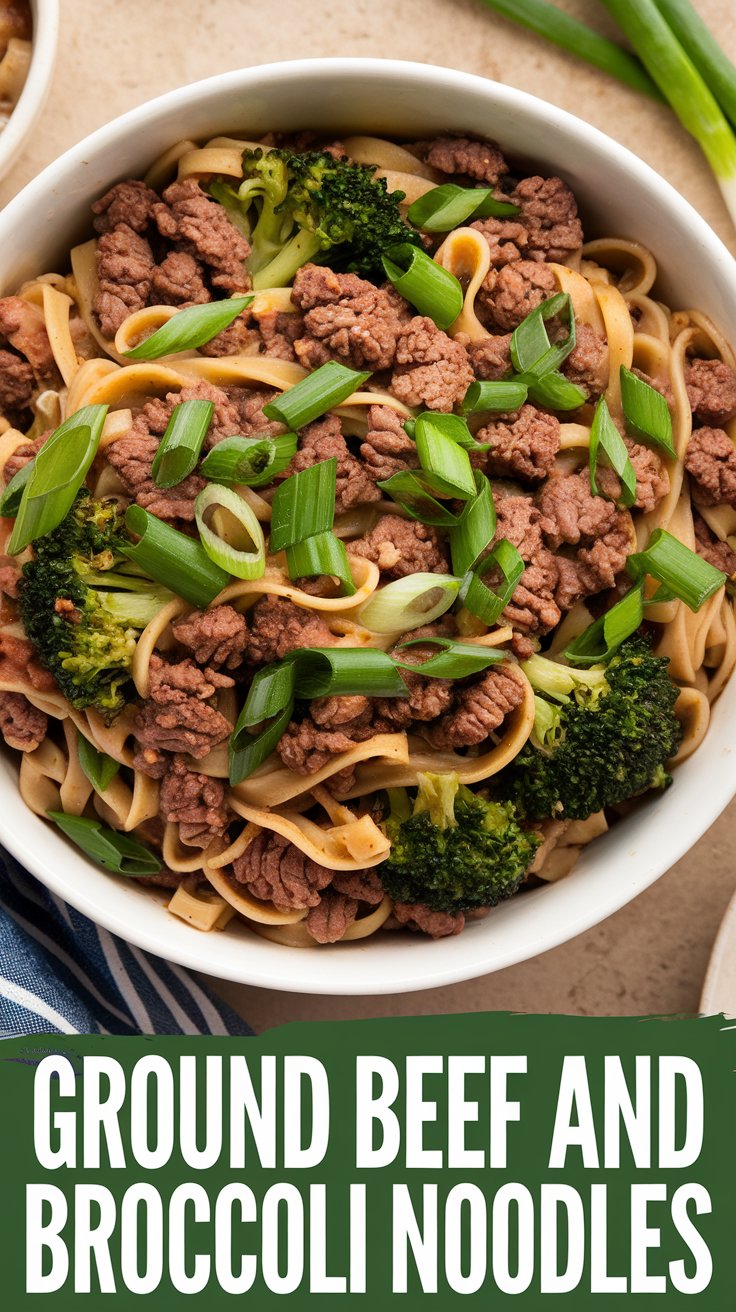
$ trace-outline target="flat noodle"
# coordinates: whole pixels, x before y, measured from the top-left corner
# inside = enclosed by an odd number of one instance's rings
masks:
[[[275,765],[273,757],[251,776],[235,787],[231,796],[231,804],[235,810],[240,802],[263,807],[276,807],[296,797],[328,779],[341,770],[350,768],[372,758],[378,758],[380,764],[371,768],[371,775],[394,769],[411,773],[409,750],[406,734],[379,734],[342,753],[337,754],[321,769],[309,775],[299,775],[285,767]],[[348,797],[361,796],[385,785],[378,783],[355,789],[348,793]],[[423,765],[418,769],[439,768]],[[389,762],[397,763],[394,767]]]
[[[225,928],[235,915],[235,910],[200,877],[193,875],[184,880],[177,889],[167,906],[168,910],[196,929],[205,932]]]
[[[620,369],[622,365],[631,368],[633,356],[633,346],[634,336],[633,327],[627,305],[621,293],[616,287],[605,284],[595,284],[594,291],[603,318],[608,346],[609,367],[608,384],[605,394],[609,410],[614,418],[622,418],[620,382]]]
[[[376,165],[379,170],[385,170],[413,175],[426,179],[436,184],[443,179],[441,174],[430,166],[425,164],[404,148],[386,139],[362,135],[343,138],[343,145],[349,158],[356,163],[371,164]]]
[[[45,325],[56,364],[66,385],[71,384],[79,368],[79,362],[70,331],[70,311],[73,304],[72,298],[46,283],[43,288],[43,308]]]
[[[618,238],[607,238],[603,237],[586,243],[582,248],[583,272],[587,274],[586,263],[591,262],[605,273],[608,269],[619,276],[618,287],[619,291],[627,296],[648,293],[654,284],[657,274],[656,262],[651,252],[639,242]]]
[[[490,268],[490,249],[488,243],[480,232],[469,227],[461,227],[450,233],[440,247],[435,256],[435,261],[455,276],[464,288],[464,301],[462,311],[449,330],[451,336],[456,336],[460,333],[466,334],[471,342],[477,342],[489,337],[490,333],[479,320],[475,310],[475,298]]]

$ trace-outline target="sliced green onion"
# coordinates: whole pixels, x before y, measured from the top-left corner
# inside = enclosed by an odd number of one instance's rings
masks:
[[[171,488],[183,481],[195,468],[214,412],[214,403],[206,400],[196,399],[182,402],[175,406],[152,463],[152,478],[160,488]]]
[[[89,857],[99,865],[112,872],[133,877],[144,877],[158,874],[162,868],[162,861],[147,847],[126,835],[106,827],[98,820],[67,814],[63,812],[47,811],[48,815],[69,838]]]
[[[464,297],[463,290],[458,278],[433,260],[423,251],[407,243],[390,248],[382,258],[384,268],[389,279],[400,294],[423,315],[429,316],[440,329],[448,329],[462,311]]]
[[[528,389],[527,383],[517,378],[499,381],[477,381],[471,384],[462,402],[461,409],[463,414],[491,411],[511,412],[521,407],[527,401]]]
[[[231,437],[218,442],[201,463],[201,473],[214,482],[258,487],[266,485],[287,468],[297,449],[298,435],[292,431],[272,437],[264,438]]]
[[[623,412],[627,427],[645,443],[651,443],[663,449],[669,457],[676,458],[673,440],[673,431],[671,414],[664,396],[628,369],[623,364],[620,368],[620,381]]]
[[[588,400],[586,392],[557,370],[552,370],[539,379],[530,377],[527,379],[530,398],[539,405],[553,410],[564,411],[577,409]]]
[[[149,337],[135,347],[125,352],[126,358],[137,360],[153,360],[188,350],[196,349],[210,341],[231,324],[253,302],[253,296],[248,295],[191,306],[179,311]]]
[[[625,443],[611,417],[605,398],[601,397],[596,407],[594,418],[590,431],[589,454],[589,471],[591,492],[595,496],[600,495],[596,475],[601,452],[604,454],[610,466],[619,477],[621,484],[621,501],[624,506],[632,506],[636,498],[636,477]]]
[[[347,596],[353,595],[356,591],[344,543],[332,531],[324,531],[287,547],[286,554],[289,576],[292,580],[325,576],[338,578],[342,584],[340,595]]]
[[[736,218],[736,138],[717,101],[667,23],[654,0],[603,0],[604,5],[620,27],[683,125],[699,143],[718,181],[732,217]]]
[[[597,619],[567,646],[564,653],[566,659],[573,665],[589,666],[607,661],[624,641],[638,630],[643,620],[644,610],[644,580],[636,584],[608,611]]]
[[[140,506],[131,505],[126,512],[125,526],[140,539],[124,547],[124,553],[150,577],[162,583],[177,595],[199,609],[205,609],[232,579],[211,560],[201,543],[158,519]]]
[[[657,6],[735,128],[736,126],[736,67],[732,63],[688,0],[656,0]]]
[[[433,492],[441,496],[467,499],[475,495],[475,480],[467,451],[448,435],[441,421],[448,417],[442,415],[436,416],[431,412],[425,412],[416,417],[414,434],[417,451],[426,482]]]
[[[0,498],[0,516],[7,517],[15,517],[18,512],[24,489],[32,473],[34,460],[30,460],[20,467],[6,486]]]
[[[627,571],[636,582],[648,575],[663,584],[651,600],[655,602],[678,598],[693,611],[698,611],[705,601],[719,590],[726,581],[726,576],[664,529],[656,529],[652,534],[645,550],[628,556]]]
[[[399,650],[415,646],[435,645],[440,646],[442,650],[419,665],[400,661],[396,656],[394,660],[398,668],[412,672],[418,672],[427,677],[456,679],[463,678],[487,669],[490,665],[500,663],[507,659],[507,653],[496,648],[485,647],[480,644],[462,642],[437,636],[414,639],[402,644]]]
[[[461,599],[465,608],[489,626],[495,623],[511,600],[525,568],[523,559],[515,547],[506,539],[501,539],[489,554],[464,581],[461,593]],[[502,572],[504,582],[500,591],[496,593],[483,582],[483,576],[496,567]]]
[[[450,528],[456,526],[459,518],[434,498],[423,478],[411,471],[400,471],[388,479],[378,483],[378,487],[404,509],[410,517],[431,526]]]
[[[545,301],[528,314],[512,334],[510,344],[510,353],[516,371],[524,376],[524,381],[528,382],[530,377],[540,379],[558,368],[575,347],[576,339],[574,308],[569,294],[560,292]],[[546,321],[559,315],[567,320],[567,334],[558,342],[551,344],[545,325]]]
[[[433,188],[413,202],[407,212],[408,221],[417,228],[432,233],[448,232],[472,219],[491,217],[505,218],[517,215],[521,207],[510,202],[496,198],[491,188],[464,188],[449,182]]]
[[[118,773],[120,768],[120,763],[105,753],[98,750],[92,744],[82,733],[78,731],[77,738],[77,746],[79,761],[83,771],[97,793],[104,793]]]
[[[406,696],[407,690],[391,656],[377,648],[336,648],[300,648],[291,653],[291,658],[296,661],[296,696],[311,699],[321,697],[360,694],[385,697]]]
[[[484,475],[476,470],[475,477],[477,495],[465,505],[456,526],[451,532],[450,539],[453,573],[461,579],[473,568],[483,553],[492,541],[496,530],[496,512],[490,483]]]
[[[390,582],[375,592],[360,608],[357,619],[360,624],[376,633],[401,633],[432,622],[447,611],[455,601],[460,587],[460,579],[449,575],[429,573],[417,573]]]
[[[316,535],[331,530],[334,520],[337,460],[333,457],[296,473],[279,484],[273,497],[270,536],[270,552],[278,552]]]
[[[370,378],[370,371],[355,371],[336,361],[329,361],[262,408],[267,418],[284,423],[291,430],[303,427],[343,402]]]
[[[254,579],[262,577],[265,572],[266,560],[265,540],[262,527],[254,511],[248,503],[232,489],[219,484],[209,483],[197,496],[195,502],[195,516],[204,550],[215,564],[237,578]],[[214,529],[207,520],[208,511],[217,517]],[[242,545],[244,537],[249,543],[249,549]]]
[[[32,542],[48,534],[61,523],[68,513],[96,455],[108,407],[104,405],[85,406],[70,416],[45,442],[33,460],[22,494],[13,531],[7,550],[10,555],[17,554]]]
[[[229,742],[229,781],[233,787],[253,773],[273,751],[290,721],[294,704],[295,668],[292,661],[280,663],[258,671],[253,680],[245,703],[236,723]],[[257,727],[258,732],[250,732]]]
[[[621,47],[545,0],[482,0],[488,8],[540,35],[561,48],[578,56],[630,86],[656,99],[660,98],[658,90],[639,62]]]
[[[488,445],[478,444],[471,433],[466,420],[459,415],[442,413],[433,411],[424,411],[411,421],[407,421],[411,427],[411,431],[407,434],[416,441],[417,425],[421,431],[425,428],[438,432],[455,442],[464,449],[481,450],[488,449]]]

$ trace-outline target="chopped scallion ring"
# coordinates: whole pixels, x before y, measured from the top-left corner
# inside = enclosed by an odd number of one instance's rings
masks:
[[[430,526],[449,528],[455,527],[458,521],[457,516],[435,499],[424,478],[413,471],[400,471],[378,484],[380,489],[399,504],[410,517]]]
[[[352,393],[360,388],[371,376],[369,371],[357,372],[335,361],[328,361],[262,408],[267,418],[284,423],[288,429],[293,430],[303,427],[345,401]]]
[[[383,265],[388,277],[398,292],[418,310],[419,314],[428,316],[442,330],[449,328],[462,311],[464,297],[462,286],[456,277],[433,260],[423,251],[407,242],[389,249],[383,257]]]
[[[360,624],[376,633],[402,633],[434,621],[447,611],[455,601],[460,588],[460,579],[450,575],[427,573],[417,573],[390,582],[375,592],[360,608],[357,618]]]
[[[514,378],[500,381],[477,381],[471,384],[466,393],[461,406],[462,414],[490,411],[513,411],[521,407],[527,400],[528,386],[523,380]]]
[[[341,584],[340,595],[347,596],[353,595],[356,591],[344,543],[332,532],[328,530],[314,535],[292,545],[286,547],[286,554],[289,577],[293,580],[304,578],[325,577],[337,578]]]
[[[314,536],[331,530],[334,522],[337,460],[333,457],[296,473],[279,484],[273,497],[270,533],[270,551],[274,553],[285,549]]]
[[[607,661],[628,637],[635,633],[642,623],[644,614],[644,589],[643,580],[636,584],[608,611],[597,619],[567,646],[564,653],[566,659],[573,665],[588,666]]]
[[[528,382],[530,378],[538,380],[557,369],[575,347],[576,340],[574,308],[569,294],[560,292],[548,299],[527,315],[511,335],[510,352],[515,369]],[[560,342],[551,343],[545,325],[546,321],[559,315],[567,321],[567,333]]]
[[[253,296],[242,296],[188,307],[177,312],[148,338],[124,353],[127,358],[134,360],[153,360],[188,350],[196,349],[210,341],[233,322],[252,302]]]
[[[506,539],[501,539],[485,559],[464,579],[460,595],[463,606],[488,626],[495,623],[511,600],[525,568],[523,559],[515,547]],[[495,568],[499,569],[505,582],[497,594],[483,582],[483,576]]]
[[[265,571],[265,541],[262,527],[250,505],[233,490],[222,485],[210,483],[198,495],[195,501],[195,515],[203,547],[215,564],[237,578],[253,579],[262,577]],[[244,538],[249,541],[251,550],[242,545]],[[207,521],[210,513],[214,527]]]
[[[175,406],[168,424],[154,457],[152,468],[153,481],[161,488],[171,488],[183,481],[195,468],[214,412],[214,402],[206,400],[193,399],[182,402]]]
[[[637,582],[648,574],[662,585],[650,601],[656,602],[677,598],[695,612],[724,585],[727,576],[693,551],[664,529],[656,529],[652,534],[645,550],[630,555],[627,562],[627,572]]]
[[[161,859],[147,847],[127,835],[108,828],[99,820],[48,810],[48,815],[71,841],[100,866],[115,873],[136,877],[146,877],[159,873],[162,867]]]
[[[31,543],[53,531],[64,519],[70,510],[96,455],[108,409],[107,405],[84,406],[65,420],[45,442],[32,462],[18,505],[16,520],[7,549],[9,555],[17,554]]]
[[[417,665],[402,661],[394,657],[395,662],[399,668],[412,672],[418,671],[426,677],[458,679],[483,671],[491,665],[500,663],[507,659],[507,653],[496,648],[484,647],[478,644],[470,643],[435,636],[415,639],[401,644],[400,650],[417,646],[436,645],[444,649]]]
[[[597,480],[597,471],[601,452],[605,455],[607,462],[617,475],[621,484],[620,501],[625,506],[631,506],[635,503],[637,482],[635,472],[630,460],[626,445],[611,417],[605,398],[601,397],[597,405],[593,422],[590,432],[589,453],[589,470],[591,493],[595,496],[602,495],[599,491]]]
[[[496,197],[491,188],[464,188],[452,183],[447,183],[433,188],[415,201],[406,212],[409,222],[419,229],[434,233],[448,232],[472,219],[491,217],[506,218],[516,216],[520,211],[520,206]]]
[[[622,404],[626,426],[642,441],[660,447],[670,458],[676,458],[676,453],[674,448],[672,419],[668,405],[663,395],[623,365],[620,368],[620,380]]]
[[[197,608],[206,608],[231,580],[229,573],[219,568],[209,556],[200,542],[166,524],[138,505],[131,505],[126,512],[125,521],[126,527],[139,538],[123,548],[125,554],[148,575]]]
[[[432,412],[422,412],[415,421],[414,438],[425,482],[430,489],[440,496],[455,497],[465,500],[475,495],[475,480],[467,451],[452,437],[448,436],[443,420],[450,418],[462,424],[457,416],[436,415]]]
[[[216,444],[201,463],[201,473],[214,482],[255,487],[265,486],[287,468],[297,449],[298,437],[293,431],[271,437],[251,438],[237,436],[224,439]]]
[[[476,496],[467,502],[457,523],[450,536],[452,562],[454,574],[461,579],[473,568],[483,553],[492,541],[496,530],[496,515],[491,486],[487,478],[478,471],[475,472]]]
[[[78,731],[77,738],[77,747],[79,762],[85,775],[97,793],[104,793],[120,770],[120,763],[105,753],[98,750],[93,745],[82,733]]]
[[[524,379],[528,384],[529,395],[535,403],[546,408],[561,411],[576,410],[588,400],[587,393],[580,387],[569,380],[564,374],[557,370],[552,370],[539,379],[531,377]],[[521,375],[518,381],[522,381]]]

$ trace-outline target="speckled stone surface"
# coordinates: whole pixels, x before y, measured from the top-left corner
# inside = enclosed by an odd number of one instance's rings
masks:
[[[0,188],[0,205],[67,147],[114,116],[170,88],[232,68],[275,60],[315,56],[357,55],[411,59],[465,69],[527,90],[584,117],[642,156],[693,202],[736,253],[736,239],[717,189],[697,147],[676,126],[670,113],[498,18],[476,0],[322,0],[317,12],[302,0],[272,0],[264,7],[247,0],[61,0],[62,23],[58,62],[51,95],[33,138]],[[589,1014],[658,1014],[696,1011],[709,954],[721,918],[736,886],[733,846],[736,835],[736,807],[734,803],[698,845],[652,888],[600,926],[537,959],[463,985],[397,997],[320,998],[223,985],[218,986],[258,1030],[286,1021],[504,1009]],[[696,6],[732,57],[736,57],[736,7],[731,0],[696,0]],[[605,14],[594,0],[556,0],[564,9],[606,30]]]

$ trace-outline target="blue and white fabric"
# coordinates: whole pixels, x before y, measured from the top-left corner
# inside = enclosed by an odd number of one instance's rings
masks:
[[[182,968],[130,945],[74,910],[27,873],[10,855],[0,849],[0,1037],[17,1037],[31,1034],[166,1035],[249,1035],[253,1032],[235,1012],[213,996],[193,975]]]

